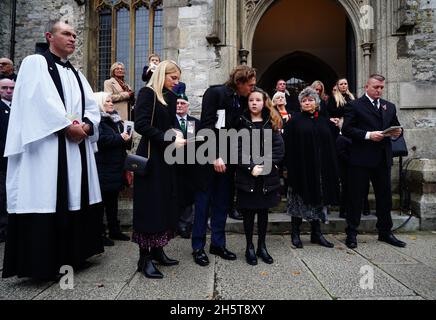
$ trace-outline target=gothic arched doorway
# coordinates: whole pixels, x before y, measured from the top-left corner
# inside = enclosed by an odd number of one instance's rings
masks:
[[[251,44],[252,65],[258,69],[259,79],[259,85],[270,92],[275,86],[276,81],[281,78],[288,80],[292,78],[300,79],[308,83],[318,79],[325,82],[328,95],[337,77],[347,77],[352,90],[356,92],[356,44],[355,33],[346,11],[341,3],[345,1],[322,0],[290,1],[281,0],[272,2],[263,12],[256,25]]]

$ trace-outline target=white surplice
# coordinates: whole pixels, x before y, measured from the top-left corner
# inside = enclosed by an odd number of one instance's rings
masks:
[[[40,55],[30,55],[23,60],[16,82],[9,122],[5,153],[8,158],[7,181],[7,206],[9,214],[40,213],[51,213],[56,212],[58,165],[58,140],[56,132],[72,124],[71,115],[81,118],[82,112],[81,92],[76,78],[73,71],[56,63],[62,83],[65,102],[65,107],[48,70],[46,59]],[[79,72],[85,95],[85,110],[84,117],[88,118],[94,125],[94,136],[85,139],[89,190],[89,204],[101,203],[101,195],[94,153],[91,144],[98,140],[98,127],[100,120],[99,108],[93,98],[93,92],[88,82],[83,75]],[[73,211],[81,209],[81,174],[82,166],[79,145],[65,138],[66,142],[68,175],[68,200],[69,210]]]

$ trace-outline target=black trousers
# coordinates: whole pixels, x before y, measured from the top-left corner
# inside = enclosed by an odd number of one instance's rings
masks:
[[[348,165],[342,162],[339,166],[341,194],[340,195],[340,211],[346,214],[348,211],[347,205],[348,206],[349,193],[353,193],[353,189],[350,190],[348,178],[349,170]],[[368,183],[365,190],[362,201],[363,201],[363,211],[369,212],[370,210],[368,197],[370,186],[368,178]],[[351,184],[352,189],[354,184]]]
[[[0,171],[0,237],[5,237],[6,235],[8,216],[6,204],[6,172]]]
[[[391,183],[391,168],[386,166],[381,166],[374,168],[356,167],[350,166],[349,171],[348,182],[350,187],[348,197],[348,206],[349,210],[347,214],[347,225],[346,234],[356,236],[360,222],[363,203],[362,199],[367,191],[368,182],[371,181],[373,186],[376,200],[376,205],[377,227],[379,234],[390,233],[393,225],[391,215],[392,202]]]
[[[119,191],[102,191],[102,195],[103,205],[106,216],[109,233],[116,233],[120,231],[119,223],[118,218],[118,201]],[[102,234],[105,234],[104,225],[102,227]]]

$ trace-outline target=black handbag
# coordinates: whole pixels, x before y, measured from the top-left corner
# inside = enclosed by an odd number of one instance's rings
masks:
[[[396,139],[391,141],[392,145],[392,151],[393,157],[408,156],[408,151],[406,143],[403,135]]]
[[[148,145],[148,158],[141,156],[132,154],[128,154],[125,161],[124,168],[125,170],[134,172],[136,174],[143,176],[147,175],[149,172],[148,167],[148,162],[151,155],[150,142],[149,140]],[[152,114],[151,125],[153,125],[154,116],[155,112],[156,98],[156,93],[154,96],[154,101]]]

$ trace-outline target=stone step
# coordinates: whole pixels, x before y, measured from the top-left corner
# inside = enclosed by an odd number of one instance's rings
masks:
[[[291,227],[291,217],[285,213],[270,213],[269,216],[268,232],[274,234],[283,234],[290,233]],[[322,224],[322,231],[326,233],[344,233],[346,226],[346,221],[339,217],[339,212],[333,211],[329,216],[328,224]],[[362,216],[361,222],[359,230],[364,233],[377,233],[376,224],[377,220],[375,215],[371,215],[369,216]],[[119,219],[124,229],[130,229],[132,225],[132,213],[131,209],[119,209]],[[244,233],[242,221],[229,218],[228,217],[226,225],[226,231],[234,233]],[[413,217],[397,232],[413,232],[419,230],[420,224],[419,218]],[[393,211],[392,214],[394,229],[404,224],[409,219],[409,215],[405,215],[398,211]],[[309,223],[303,223],[302,228],[302,232],[310,232],[310,227]]]

